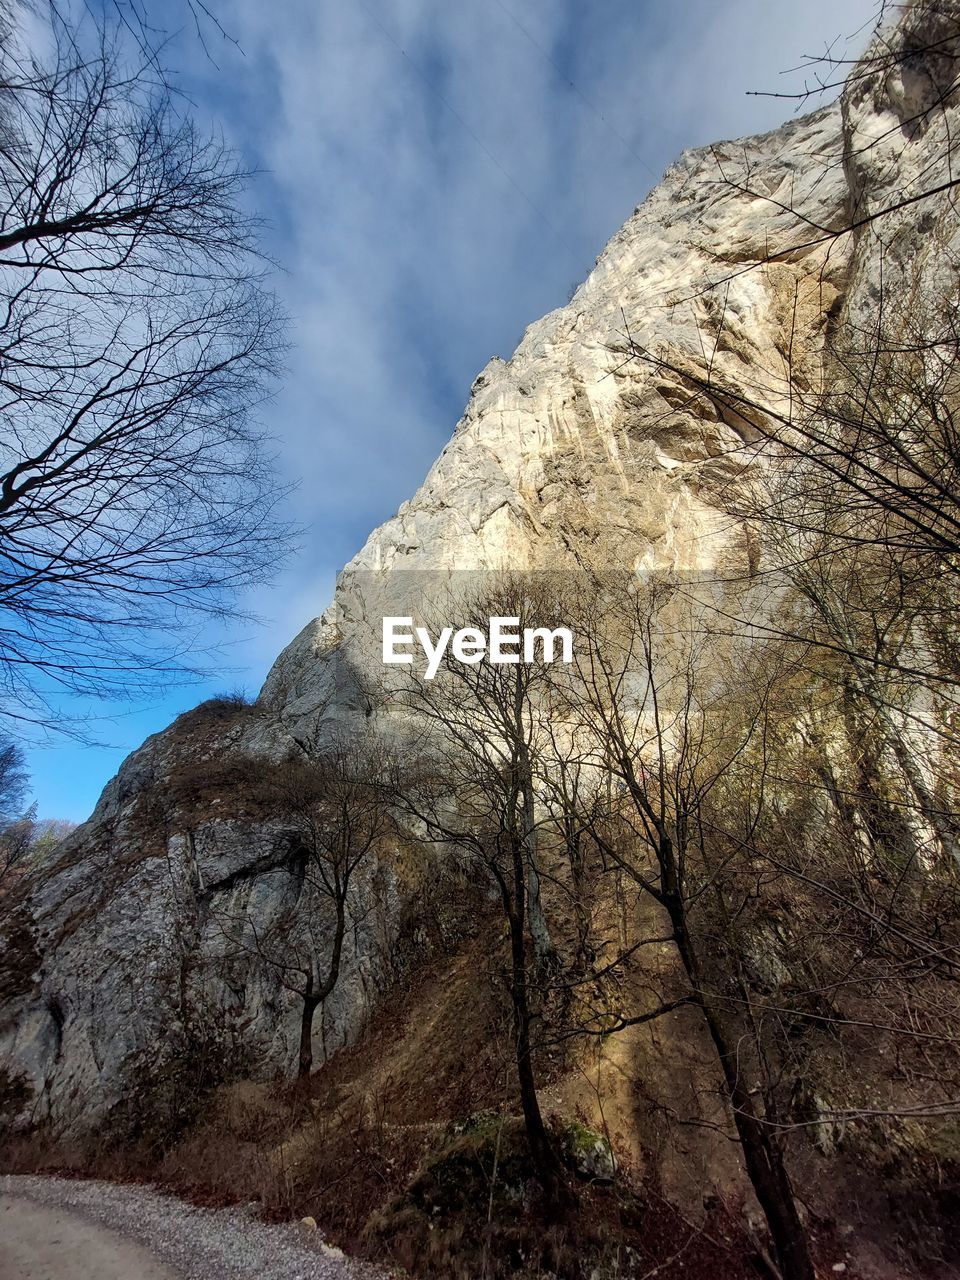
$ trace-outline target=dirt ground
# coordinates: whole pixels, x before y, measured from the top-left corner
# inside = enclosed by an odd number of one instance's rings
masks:
[[[154,1259],[147,1250],[128,1240],[118,1233],[93,1223],[67,1210],[40,1205],[21,1198],[3,1196],[0,1200],[0,1280],[128,1280],[135,1275],[140,1280],[177,1280],[182,1275]]]

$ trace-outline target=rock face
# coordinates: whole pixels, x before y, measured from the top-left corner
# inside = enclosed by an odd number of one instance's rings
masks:
[[[751,400],[779,403],[790,353],[801,351],[813,377],[828,326],[856,320],[876,299],[881,258],[868,224],[855,234],[828,234],[944,180],[936,158],[957,106],[945,105],[935,128],[913,123],[952,77],[953,62],[920,56],[895,74],[860,74],[841,100],[766,135],[686,153],[608,245],[570,303],[529,327],[510,361],[492,360],[475,380],[466,411],[418,493],[373,535],[340,577],[334,603],[279,656],[254,708],[192,712],[132,754],[106,789],[91,819],[63,845],[57,861],[0,924],[8,942],[0,976],[0,1048],[7,1086],[24,1091],[22,1115],[76,1131],[130,1107],[145,1085],[179,1094],[193,1086],[177,1074],[185,1060],[238,1054],[251,1072],[288,1071],[295,1059],[299,1027],[296,1003],[255,956],[224,974],[221,919],[252,919],[262,926],[297,909],[289,832],[282,823],[235,806],[185,804],[190,770],[230,753],[267,760],[309,750],[330,718],[360,727],[373,709],[348,679],[359,637],[378,628],[382,602],[402,569],[444,575],[466,569],[657,568],[703,571],[725,563],[752,564],[748,537],[721,513],[720,490],[738,481],[755,425],[687,385],[681,370],[709,353],[718,377]],[[348,937],[343,976],[316,1031],[315,1057],[354,1037],[391,973],[391,951],[409,885],[383,866]],[[884,218],[883,274],[888,291],[922,273],[934,292],[940,284],[942,195]],[[635,342],[667,355],[676,375],[627,358],[626,325]],[[914,42],[911,10],[893,40]],[[932,22],[957,22],[942,5]],[[309,923],[323,941],[323,919]]]
[[[35,892],[4,921],[9,942],[2,959],[5,1055],[1,1062],[32,1083],[29,1117],[91,1127],[119,1106],[117,1128],[141,1124],[138,1099],[149,1096],[164,1118],[189,1107],[191,1091],[233,1067],[255,1076],[287,1071],[297,1056],[300,1004],[282,984],[280,971],[237,943],[244,920],[254,920],[260,939],[276,924],[310,930],[322,955],[330,922],[297,874],[296,835],[288,824],[230,805],[221,817],[217,799],[198,809],[193,777],[203,778],[205,764],[227,752],[262,761],[281,756],[293,745],[275,718],[252,709],[206,707],[186,715],[131,755],[105,790],[92,817],[64,847]],[[358,893],[369,902],[345,940],[344,974],[315,1025],[317,1054],[324,1055],[352,1037],[387,978],[397,893],[388,873],[358,883]]]
[[[771,241],[797,241],[797,218],[770,201],[792,201],[812,223],[840,227],[846,222],[849,192],[843,165],[843,122],[836,103],[767,135],[685,153],[600,255],[595,269],[567,305],[530,326],[509,362],[494,357],[475,379],[466,411],[417,494],[373,534],[340,576],[333,607],[303,630],[275,662],[259,699],[291,727],[312,716],[334,680],[322,657],[380,622],[378,604],[400,575],[430,574],[433,581],[458,571],[602,568],[708,570],[724,557],[745,555],[747,545],[717,508],[717,495],[743,465],[729,455],[752,436],[749,422],[725,419],[719,408],[672,376],[656,375],[626,356],[628,339],[669,352],[677,363],[716,345],[716,371],[757,399],[781,396],[786,332],[795,323],[795,347],[816,352],[847,275],[852,245],[821,246],[751,272],[740,269],[767,257]],[[721,173],[740,174],[746,164],[765,199],[735,192]],[[703,285],[731,273],[720,300]],[[724,307],[722,341],[717,342],[718,313]]]

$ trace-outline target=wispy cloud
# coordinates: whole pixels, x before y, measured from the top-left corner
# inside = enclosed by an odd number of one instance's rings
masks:
[[[267,625],[229,649],[235,679],[255,690],[276,654],[329,600],[335,573],[379,523],[414,491],[457,420],[475,374],[493,354],[509,355],[526,325],[563,301],[610,237],[682,148],[772,127],[790,113],[789,101],[745,95],[747,89],[781,88],[781,72],[836,38],[854,35],[853,52],[865,42],[876,0],[810,0],[802,5],[755,0],[664,2],[552,0],[287,0],[283,5],[235,0],[220,17],[241,48],[211,41],[215,66],[185,27],[167,54],[201,117],[218,126],[260,173],[251,198],[272,221],[270,248],[285,269],[277,284],[293,316],[295,345],[288,380],[265,415],[286,476],[299,482],[293,513],[308,529],[300,556],[250,601]],[[74,752],[33,753],[42,810],[80,816],[137,737],[201,694],[183,692],[116,728],[116,748],[77,755],[69,796],[61,780]],[[169,27],[174,20],[165,0],[147,0],[154,24]]]

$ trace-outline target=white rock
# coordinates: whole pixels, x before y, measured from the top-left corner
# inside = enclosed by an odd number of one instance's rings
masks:
[[[928,90],[914,74],[910,79],[863,75],[853,81],[843,100],[761,137],[685,153],[611,241],[569,304],[531,325],[510,360],[491,359],[475,380],[465,412],[418,492],[376,531],[341,574],[333,603],[276,658],[255,710],[206,746],[209,756],[230,750],[271,759],[314,741],[324,713],[362,726],[375,709],[356,694],[349,672],[402,571],[601,567],[703,569],[746,555],[743,536],[718,509],[718,494],[733,474],[724,453],[755,428],[637,361],[624,363],[624,314],[634,339],[682,364],[717,345],[717,301],[703,283],[726,275],[724,341],[715,351],[715,370],[748,395],[775,401],[795,293],[803,300],[794,341],[815,353],[834,302],[854,321],[868,313],[876,294],[880,266],[870,236],[847,237],[747,271],[771,246],[809,241],[810,229],[772,202],[791,203],[816,226],[842,226],[850,207],[875,212],[909,191],[943,180],[941,131],[957,129],[958,96],[947,96],[932,128],[908,136],[899,128]],[[164,1078],[178,1103],[176,1073],[197,1033],[221,1035],[224,1046],[240,1044],[263,1076],[291,1069],[297,1046],[297,1004],[254,956],[228,982],[221,973],[222,943],[210,921],[209,902],[263,926],[290,906],[291,883],[274,873],[290,844],[281,824],[236,817],[205,818],[190,832],[162,798],[172,771],[194,760],[172,729],[151,738],[125,761],[88,822],[75,832],[32,895],[17,949],[3,961],[12,977],[0,1015],[0,1063],[33,1086],[27,1115],[53,1118],[64,1131],[100,1125],[113,1108],[135,1104],[146,1080]],[[390,950],[402,903],[390,881],[349,939],[343,977],[325,1011],[327,1050],[356,1037],[378,990],[390,979]],[[893,297],[916,268],[935,290],[958,247],[931,235],[947,206],[936,197],[923,203],[924,231],[914,207],[885,219],[884,285]],[[717,156],[738,177],[749,163],[751,195],[718,182]],[[311,922],[321,941],[326,922]]]

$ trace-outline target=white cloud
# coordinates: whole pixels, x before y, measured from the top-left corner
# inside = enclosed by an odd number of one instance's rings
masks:
[[[557,304],[680,148],[770,127],[791,112],[791,102],[747,96],[747,89],[783,86],[780,71],[856,30],[855,47],[865,41],[875,0],[814,0],[802,6],[758,0],[639,5],[622,0],[442,3],[438,0],[297,1],[278,22],[274,5],[238,0],[235,32],[254,65],[224,102],[227,125],[271,172],[270,193],[279,201],[280,253],[290,273],[283,286],[296,320],[297,356],[273,419],[289,472],[301,478],[299,513],[317,526],[293,579],[317,585],[315,612],[326,604],[319,587],[379,521],[410,495],[456,420],[473,376],[492,353],[508,354],[526,324]],[[277,649],[290,637],[278,624],[270,634]],[[236,56],[222,74],[229,77],[244,61]]]
[[[792,112],[790,101],[745,96],[748,89],[780,87],[780,71],[870,21],[876,0],[684,0],[590,0],[285,0],[236,0],[221,18],[244,52],[225,44],[215,50],[219,68],[207,60],[188,29],[170,48],[190,97],[263,172],[251,198],[274,221],[272,248],[287,270],[278,283],[295,321],[289,380],[266,415],[287,475],[300,481],[294,515],[312,527],[299,558],[251,602],[270,624],[230,657],[250,665],[239,681],[255,687],[282,646],[328,603],[335,573],[379,522],[411,495],[456,422],[476,372],[494,352],[508,356],[526,325],[562,302],[613,233],[681,148],[771,127]],[[146,4],[156,25],[174,25],[163,0]]]

